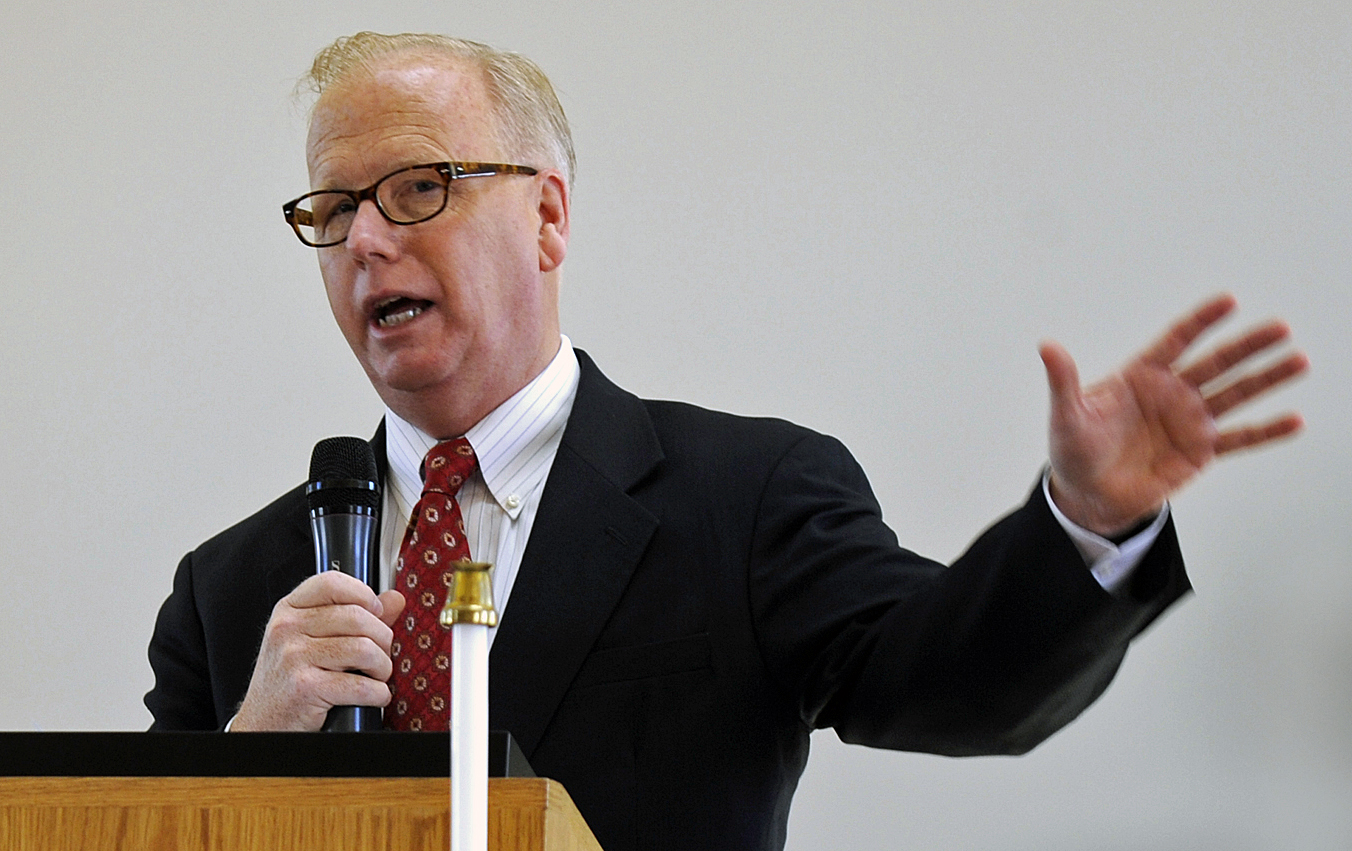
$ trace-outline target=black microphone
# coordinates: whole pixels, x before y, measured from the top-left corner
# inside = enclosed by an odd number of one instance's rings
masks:
[[[320,441],[313,449],[306,491],[314,545],[317,572],[336,570],[354,577],[378,592],[378,560],[377,545],[381,495],[374,455],[367,441],[354,437],[333,437]],[[328,714],[322,730],[342,732],[374,731],[382,728],[381,708],[361,706],[334,706]]]

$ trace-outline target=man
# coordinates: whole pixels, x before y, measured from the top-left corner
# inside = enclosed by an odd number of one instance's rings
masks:
[[[845,741],[952,754],[1022,753],[1072,719],[1108,685],[1132,637],[1189,588],[1164,500],[1219,454],[1268,442],[1298,430],[1298,416],[1221,432],[1214,419],[1306,369],[1305,356],[1292,353],[1237,379],[1229,377],[1289,335],[1282,323],[1268,323],[1177,368],[1188,345],[1235,307],[1229,296],[1208,300],[1110,379],[1081,390],[1072,358],[1055,343],[1042,346],[1052,397],[1050,469],[1025,505],[988,530],[947,570],[898,547],[856,463],[838,442],[784,422],[738,418],[674,403],[644,402],[614,386],[559,334],[558,281],[568,242],[572,155],[566,124],[546,79],[523,58],[440,37],[357,35],[321,52],[310,75],[318,94],[306,147],[312,192],[285,207],[298,236],[316,248],[333,315],[388,411],[373,443],[385,483],[381,594],[337,573],[314,573],[304,499],[298,489],[184,557],[150,645],[157,683],[146,699],[158,729],[317,730],[331,705],[385,705],[387,724],[415,728],[406,666],[424,581],[405,560],[426,519],[420,463],[430,448],[455,445],[476,462],[440,505],[462,513],[470,554],[496,564],[495,594],[504,613],[492,644],[491,725],[513,732],[538,772],[563,781],[605,848],[779,848],[812,728],[832,726]]]

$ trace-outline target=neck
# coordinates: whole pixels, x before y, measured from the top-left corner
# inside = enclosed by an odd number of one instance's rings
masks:
[[[552,345],[542,346],[536,357],[509,370],[492,370],[487,373],[459,374],[445,386],[407,392],[387,388],[380,394],[385,404],[407,422],[437,440],[446,440],[462,436],[472,427],[526,386],[547,368],[560,349],[562,339],[555,333]]]

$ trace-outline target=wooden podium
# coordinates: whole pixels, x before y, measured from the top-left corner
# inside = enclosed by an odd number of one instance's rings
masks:
[[[446,776],[415,776],[443,763],[445,737],[432,734],[154,734],[0,734],[0,847],[8,851],[141,851],[275,851],[448,849],[449,845],[449,783]],[[599,846],[560,783],[541,778],[501,776],[490,779],[489,844],[496,851],[601,851]],[[498,739],[489,774],[520,773],[524,761],[512,742]],[[385,755],[375,761],[354,759],[345,744]],[[233,774],[238,767],[261,770]]]

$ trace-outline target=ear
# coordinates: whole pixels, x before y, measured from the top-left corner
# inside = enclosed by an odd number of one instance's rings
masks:
[[[569,234],[570,202],[569,188],[565,179],[557,170],[550,169],[541,173],[541,185],[538,212],[540,220],[539,238],[539,259],[541,271],[547,273],[555,270],[564,262]]]

